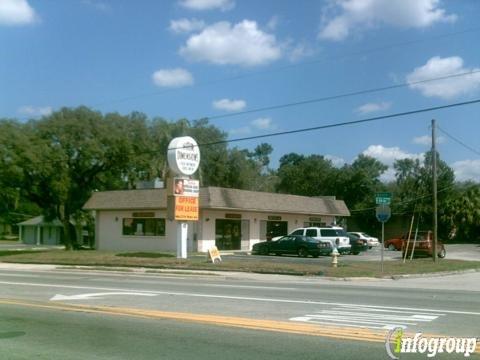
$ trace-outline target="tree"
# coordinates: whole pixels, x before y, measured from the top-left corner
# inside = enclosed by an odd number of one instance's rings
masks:
[[[396,190],[393,198],[393,202],[392,206],[395,212],[406,214],[416,214],[420,220],[422,224],[430,229],[433,221],[433,200],[432,196],[433,180],[432,166],[433,160],[433,153],[430,151],[425,154],[423,161],[410,159],[397,160],[394,164],[396,172]],[[450,198],[454,195],[455,191],[454,186],[455,179],[453,170],[443,161],[439,157],[437,152],[437,177],[438,199],[438,207],[441,219],[442,212]],[[439,237],[445,238],[449,232],[447,224],[439,222]]]
[[[320,155],[311,155],[306,157],[295,153],[291,153],[283,156],[280,160],[280,165],[277,172],[278,177],[277,192],[300,195],[311,196],[330,195],[335,194],[335,183],[336,175],[338,170],[334,167],[331,161]]]
[[[28,136],[28,146],[19,146],[16,150],[19,159],[16,164],[21,170],[21,183],[25,196],[42,208],[47,219],[58,218],[64,226],[64,239],[66,249],[72,249],[74,243],[70,221],[81,209],[94,190],[108,189],[125,187],[133,162],[135,148],[131,138],[128,118],[115,114],[104,115],[84,107],[72,109],[64,108],[40,120],[31,122],[23,129]]]
[[[480,184],[469,183],[462,186],[457,189],[457,195],[452,197],[447,201],[443,212],[442,211],[441,221],[449,228],[449,233],[448,238],[462,241],[463,242],[480,242]]]

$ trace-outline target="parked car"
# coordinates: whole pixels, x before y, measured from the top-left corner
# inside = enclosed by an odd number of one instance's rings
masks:
[[[433,256],[433,234],[431,230],[426,232],[422,232],[417,234],[417,239],[415,240],[413,235],[409,242],[403,240],[402,250],[402,254],[404,258],[406,253],[408,257],[410,257],[413,249],[413,255],[426,256]],[[446,251],[445,247],[443,243],[437,239],[437,256],[440,258],[444,258],[446,255]]]
[[[317,240],[325,241],[330,242],[332,249],[336,248],[339,253],[350,253],[351,247],[349,238],[347,234],[343,228],[339,227],[306,227],[293,230],[289,235],[301,235],[311,237]]]
[[[350,240],[351,250],[350,254],[357,255],[363,251],[367,251],[369,246],[367,240],[365,239],[360,238],[359,236],[354,233],[347,233]]]
[[[379,242],[378,238],[371,236],[363,232],[350,232],[347,234],[353,234],[357,236],[361,239],[363,239],[367,241],[369,250],[373,248],[371,247],[375,247],[379,246]]]
[[[384,245],[384,247],[392,251],[400,251],[402,248],[404,240],[408,237],[404,235],[403,236],[385,240]]]
[[[310,255],[317,258],[320,255],[330,255],[333,249],[331,245],[328,241],[321,241],[307,236],[299,235],[288,235],[276,240],[261,242],[253,245],[251,254],[266,255],[273,253],[277,255],[288,254],[296,254],[302,257],[307,257]]]

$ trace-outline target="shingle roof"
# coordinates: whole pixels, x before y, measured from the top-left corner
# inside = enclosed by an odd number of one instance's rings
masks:
[[[275,212],[280,213],[298,213],[314,215],[325,215],[348,216],[351,214],[343,201],[325,197],[310,197],[282,194],[252,191],[215,187],[200,188],[200,209],[219,209],[243,211]],[[141,190],[131,190],[98,192],[94,193],[84,206],[84,209],[93,210],[162,209],[166,208],[167,196],[165,189],[143,189]]]
[[[50,222],[45,222],[44,218],[45,217],[41,215],[36,217],[35,217],[22,222],[17,224],[17,225],[22,226],[50,226],[61,227],[63,226],[59,219],[55,219]]]

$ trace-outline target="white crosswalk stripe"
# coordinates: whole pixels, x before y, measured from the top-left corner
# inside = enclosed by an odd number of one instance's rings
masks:
[[[381,329],[391,329],[399,327],[404,328],[416,325],[431,322],[442,316],[446,315],[442,313],[424,313],[416,311],[395,310],[391,309],[377,308],[371,306],[353,305],[341,305],[330,309],[322,310],[312,314],[308,314],[297,317],[290,318],[291,321],[296,321],[313,323],[318,324],[364,328]]]

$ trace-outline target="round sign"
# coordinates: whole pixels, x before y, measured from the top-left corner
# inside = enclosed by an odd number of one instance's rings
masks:
[[[191,137],[186,136],[174,138],[169,144],[167,158],[170,169],[176,174],[189,176],[195,173],[199,166],[200,162],[200,152],[197,142]]]

